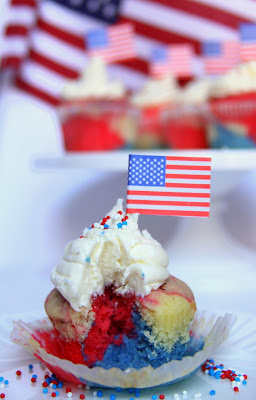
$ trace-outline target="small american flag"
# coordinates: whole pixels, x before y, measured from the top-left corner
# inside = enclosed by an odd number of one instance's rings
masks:
[[[132,24],[126,23],[127,24],[122,24],[98,29],[88,32],[86,36],[87,40],[88,51],[91,56],[99,56],[104,59],[105,62],[110,63],[121,60],[134,58],[136,53],[135,50],[134,33]]]
[[[210,207],[210,189],[211,167],[211,158],[198,157],[165,156],[143,155],[129,155],[127,199],[127,213],[133,213],[163,215],[184,216],[209,217]]]
[[[240,59],[240,43],[237,41],[227,41],[219,42],[213,41],[203,43],[202,48],[204,66],[204,70],[206,74],[210,74],[214,75],[217,74],[221,74],[227,71],[239,63]]]
[[[152,53],[151,74],[157,76],[161,76],[169,74],[172,74],[176,76],[189,76],[193,75],[193,46],[184,44],[186,45],[172,45],[164,47],[156,47]]]
[[[246,61],[255,60],[256,58],[256,24],[244,23],[245,24],[241,24],[240,29],[241,49],[241,57],[242,61]]]

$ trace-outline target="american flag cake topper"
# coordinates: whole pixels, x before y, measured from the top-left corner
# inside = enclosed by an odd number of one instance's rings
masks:
[[[210,209],[210,189],[211,167],[211,158],[207,157],[189,157],[173,156],[151,155],[129,155],[127,198],[127,213],[135,213],[157,215],[190,216],[201,217],[209,217]]]

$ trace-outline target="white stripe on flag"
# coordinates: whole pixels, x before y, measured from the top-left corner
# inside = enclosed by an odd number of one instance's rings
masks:
[[[173,178],[166,178],[166,183],[182,183],[186,184],[189,180],[189,183],[198,184],[208,184],[210,183],[210,179],[189,179]]]
[[[1,47],[1,52],[4,56],[13,55],[17,56],[18,57],[23,57],[27,52],[27,50],[28,46],[26,41],[23,37],[17,36],[9,36],[5,38]]]
[[[30,26],[32,25],[35,19],[35,10],[25,6],[14,7],[10,7],[7,12],[6,19],[6,24],[17,24],[21,25]]]
[[[175,202],[179,201],[186,202],[201,202],[208,203],[210,202],[210,198],[201,197],[203,198],[197,197],[189,197],[169,196],[160,196],[140,195],[129,195],[128,193],[127,198],[129,200],[141,200],[146,199],[144,200],[161,201],[170,201]]]
[[[196,166],[211,166],[211,163],[208,161],[195,161],[177,160],[166,160],[166,165],[173,165]]]
[[[231,1],[215,0],[194,0],[192,1],[211,6],[214,8],[217,8],[221,10],[219,11],[226,11],[241,17],[241,16],[249,19],[250,20],[255,21],[256,17],[256,12],[255,1],[249,0],[235,0]],[[210,19],[210,14],[209,17]]]
[[[214,22],[210,20],[195,16],[191,14],[175,10],[170,7],[166,7],[159,4],[155,4],[142,0],[130,0],[123,2],[122,15],[133,18],[135,19],[163,29],[167,31],[175,32],[189,37],[193,39],[201,40],[216,39],[238,39],[238,34],[236,30]]]
[[[186,193],[197,193],[210,194],[210,189],[198,188],[181,188],[171,187],[173,188],[167,187],[168,188],[162,187],[158,187],[146,186],[128,185],[128,190],[131,191],[144,191],[148,192],[153,191],[157,193],[160,192],[166,192],[170,193],[174,192]]]
[[[191,211],[202,211],[206,212],[209,211],[209,207],[196,207],[188,205],[189,206],[176,206],[170,205],[172,206],[164,205],[165,206],[160,205],[140,204],[129,204],[127,208],[132,209],[154,210],[164,210]]]
[[[181,169],[183,170],[171,169],[167,169],[166,172],[166,174],[175,174],[192,175],[210,175],[211,171],[197,170]]]

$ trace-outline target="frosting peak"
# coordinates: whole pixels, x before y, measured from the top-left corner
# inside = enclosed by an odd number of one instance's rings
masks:
[[[124,86],[121,81],[109,81],[108,79],[106,67],[102,59],[97,57],[91,59],[79,80],[72,80],[67,82],[64,87],[62,93],[62,97],[69,100],[73,99],[104,98],[119,98],[125,95],[125,90]]]
[[[168,263],[168,256],[159,243],[144,229],[141,233],[138,227],[138,214],[126,214],[123,209],[122,201],[120,198],[116,205],[103,219],[100,223],[93,224],[89,229],[85,229],[82,237],[67,244],[62,261],[52,270],[51,279],[56,288],[69,302],[75,311],[80,311],[82,307],[89,307],[92,297],[103,293],[106,286],[112,285],[115,292],[122,294],[134,294],[138,296],[143,296],[158,288],[167,280],[169,273],[167,269]]]

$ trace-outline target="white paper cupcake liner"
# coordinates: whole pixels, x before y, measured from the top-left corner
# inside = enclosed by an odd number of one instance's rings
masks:
[[[155,369],[150,366],[139,369],[131,368],[124,371],[117,368],[105,369],[101,367],[88,368],[87,366],[79,364],[75,364],[67,360],[59,358],[46,352],[40,345],[36,338],[36,331],[53,329],[48,319],[39,320],[29,323],[23,323],[22,321],[14,322],[14,328],[11,334],[12,341],[20,345],[32,353],[43,362],[54,372],[59,371],[63,378],[75,382],[80,381],[81,383],[96,387],[117,388],[149,388],[161,385],[166,385],[174,383],[191,375],[214,353],[216,348],[227,339],[230,332],[235,321],[236,317],[230,314],[225,314],[225,316],[218,316],[213,313],[205,311],[197,311],[190,328],[190,332],[192,339],[188,348],[187,355],[181,360],[174,360],[164,364]],[[204,345],[202,350],[198,350],[203,341]]]

